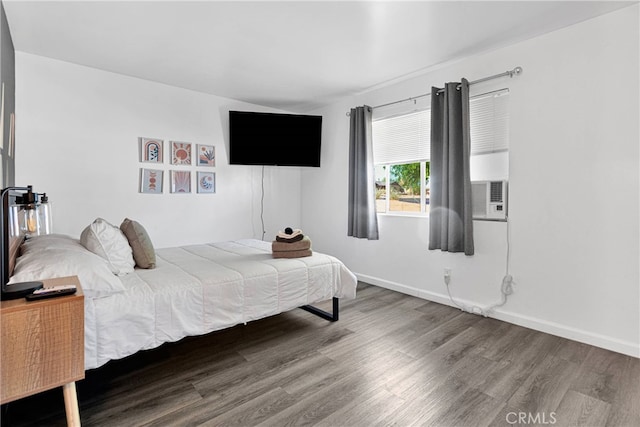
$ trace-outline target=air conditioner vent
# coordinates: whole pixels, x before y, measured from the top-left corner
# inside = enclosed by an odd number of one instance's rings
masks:
[[[494,181],[490,182],[490,202],[495,203],[499,203],[503,202],[503,182],[501,181]]]

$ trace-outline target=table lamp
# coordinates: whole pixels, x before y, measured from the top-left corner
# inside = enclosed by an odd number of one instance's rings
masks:
[[[21,298],[37,289],[43,288],[42,282],[28,282],[8,284],[12,271],[10,264],[11,260],[15,260],[19,246],[25,237],[51,233],[51,212],[49,202],[45,193],[39,201],[39,194],[33,192],[32,186],[26,187],[9,187],[1,190],[0,216],[2,220],[0,245],[1,251],[1,291],[0,296],[2,300]]]

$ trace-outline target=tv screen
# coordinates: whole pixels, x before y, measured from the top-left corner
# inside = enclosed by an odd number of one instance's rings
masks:
[[[284,114],[238,111],[229,111],[230,150],[230,164],[243,165],[307,166],[320,167],[321,130],[322,116]]]

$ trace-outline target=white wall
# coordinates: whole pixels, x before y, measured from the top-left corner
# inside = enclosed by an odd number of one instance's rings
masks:
[[[315,113],[324,114],[323,169],[302,172],[302,215],[304,228],[313,238],[315,248],[338,256],[365,281],[448,304],[443,278],[443,267],[452,267],[452,294],[466,303],[486,306],[500,300],[500,283],[505,271],[507,224],[475,221],[475,256],[428,251],[428,218],[379,216],[380,241],[347,238],[348,120],[345,113],[355,105],[377,105],[428,92],[431,86],[465,77],[473,80],[521,66],[525,72],[517,78],[496,80],[472,86],[472,95],[509,86],[510,90],[510,190],[511,270],[517,286],[508,303],[495,314],[497,318],[628,354],[640,356],[639,193],[639,6],[635,5],[519,44],[439,67],[421,76],[345,99]]]
[[[16,51],[16,125],[16,184],[23,185],[31,184],[37,192],[47,192],[54,206],[54,232],[78,236],[84,227],[97,217],[103,217],[117,226],[126,216],[143,224],[157,247],[262,236],[260,220],[261,168],[257,166],[228,166],[228,109],[262,111],[266,108],[36,56]],[[268,239],[287,225],[300,226],[300,169],[266,167],[265,172],[265,219]],[[139,194],[139,168],[157,168],[138,161],[138,136],[165,139],[164,195]],[[170,166],[168,152],[169,140],[216,145],[216,168]],[[192,171],[192,194],[169,194],[169,169],[187,169]],[[217,193],[213,195],[195,194],[195,171],[216,171]]]

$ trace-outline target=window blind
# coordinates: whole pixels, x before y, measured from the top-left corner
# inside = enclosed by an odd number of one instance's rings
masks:
[[[428,160],[430,155],[430,110],[425,110],[378,120],[372,123],[373,138],[373,149],[374,163],[378,164],[401,163],[406,163],[424,160]]]
[[[426,160],[430,159],[430,110],[422,110],[400,115],[379,119],[373,122],[373,144],[374,160],[375,164],[406,163]],[[509,130],[508,88],[497,91],[480,95],[470,98],[470,125],[471,155],[486,154],[509,150]]]
[[[499,91],[470,98],[469,108],[470,116],[470,127],[471,155],[484,154],[508,150],[509,146],[508,124],[509,124],[508,96],[509,92],[507,88]]]

